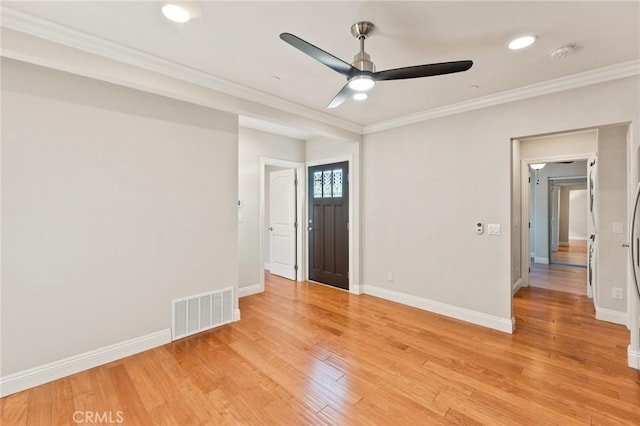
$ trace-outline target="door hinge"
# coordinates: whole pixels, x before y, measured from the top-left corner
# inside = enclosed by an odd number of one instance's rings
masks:
[[[531,222],[529,222],[528,225],[529,229],[531,229]]]
[[[350,228],[350,225],[348,221],[346,225],[347,225],[347,230],[351,229]]]
[[[297,229],[298,227],[298,222],[294,222],[294,228]]]
[[[531,181],[531,177],[529,177],[528,180],[529,184]]]
[[[298,264],[294,265],[294,270],[297,271],[298,269],[298,265],[296,265]]]
[[[531,267],[528,268],[529,274],[531,271]]]

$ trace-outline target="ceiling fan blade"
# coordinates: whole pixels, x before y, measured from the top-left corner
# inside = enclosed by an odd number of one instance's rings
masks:
[[[471,68],[474,62],[470,60],[461,61],[429,64],[392,69],[380,71],[373,74],[373,78],[376,80],[396,80],[434,76],[465,71]]]
[[[356,92],[350,88],[347,83],[338,93],[327,106],[327,109],[335,108],[342,104],[342,103]]]
[[[281,39],[302,52],[313,58],[332,69],[347,77],[359,71],[356,68],[340,59],[309,43],[290,33],[283,33],[279,35]]]

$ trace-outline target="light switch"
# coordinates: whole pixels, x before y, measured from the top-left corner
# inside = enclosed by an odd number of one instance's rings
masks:
[[[489,236],[490,235],[500,235],[501,231],[500,228],[500,224],[488,224],[487,227]]]
[[[623,232],[623,223],[621,222],[613,222],[612,227],[612,233],[617,234],[622,234]]]

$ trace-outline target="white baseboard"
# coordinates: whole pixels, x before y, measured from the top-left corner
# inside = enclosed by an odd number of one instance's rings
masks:
[[[443,303],[386,289],[379,287],[368,285],[361,285],[363,293],[418,308],[478,325],[509,333],[513,332],[515,323],[514,319],[507,319]]]
[[[523,282],[522,278],[519,278],[512,286],[512,296],[514,295],[522,288],[522,284]]]
[[[605,321],[626,326],[628,326],[627,319],[627,312],[621,312],[603,308],[596,307],[596,319],[598,320]]]
[[[536,263],[545,264],[549,264],[549,258],[545,257],[534,257],[534,262]]]
[[[571,237],[570,235],[570,240],[575,240],[584,241],[588,240],[588,237],[584,236]]]
[[[263,287],[259,284],[255,284],[257,285],[252,285],[244,287],[239,287],[238,290],[238,297],[240,298],[260,293],[264,291]]]
[[[271,266],[269,262],[264,262],[264,270],[269,271],[271,270]]]
[[[5,376],[0,377],[0,397],[2,397],[59,379],[76,373],[160,346],[171,342],[171,330],[168,329],[142,336],[90,351]]]
[[[632,368],[640,370],[640,351],[635,351],[631,349],[631,346],[628,346],[628,366]]]
[[[358,285],[352,285],[350,284],[349,288],[349,292],[353,294],[358,295],[362,294],[362,286]]]
[[[559,242],[559,246],[569,246],[569,242],[565,242],[561,241]]]
[[[241,312],[239,308],[238,308],[234,310],[234,321],[240,321],[241,317]]]

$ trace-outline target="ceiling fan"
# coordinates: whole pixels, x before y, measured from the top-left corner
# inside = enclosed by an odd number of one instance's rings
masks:
[[[379,71],[375,72],[375,66],[364,49],[364,41],[373,31],[375,25],[369,22],[363,21],[352,25],[351,34],[360,41],[360,50],[354,57],[353,63],[349,64],[300,38],[290,33],[280,33],[280,38],[292,46],[346,77],[348,82],[338,93],[328,105],[327,108],[334,108],[340,105],[348,98],[355,95],[360,95],[362,99],[366,98],[365,92],[374,86],[376,81],[408,79],[440,75],[466,71],[472,67],[474,61],[468,60],[412,66]]]

